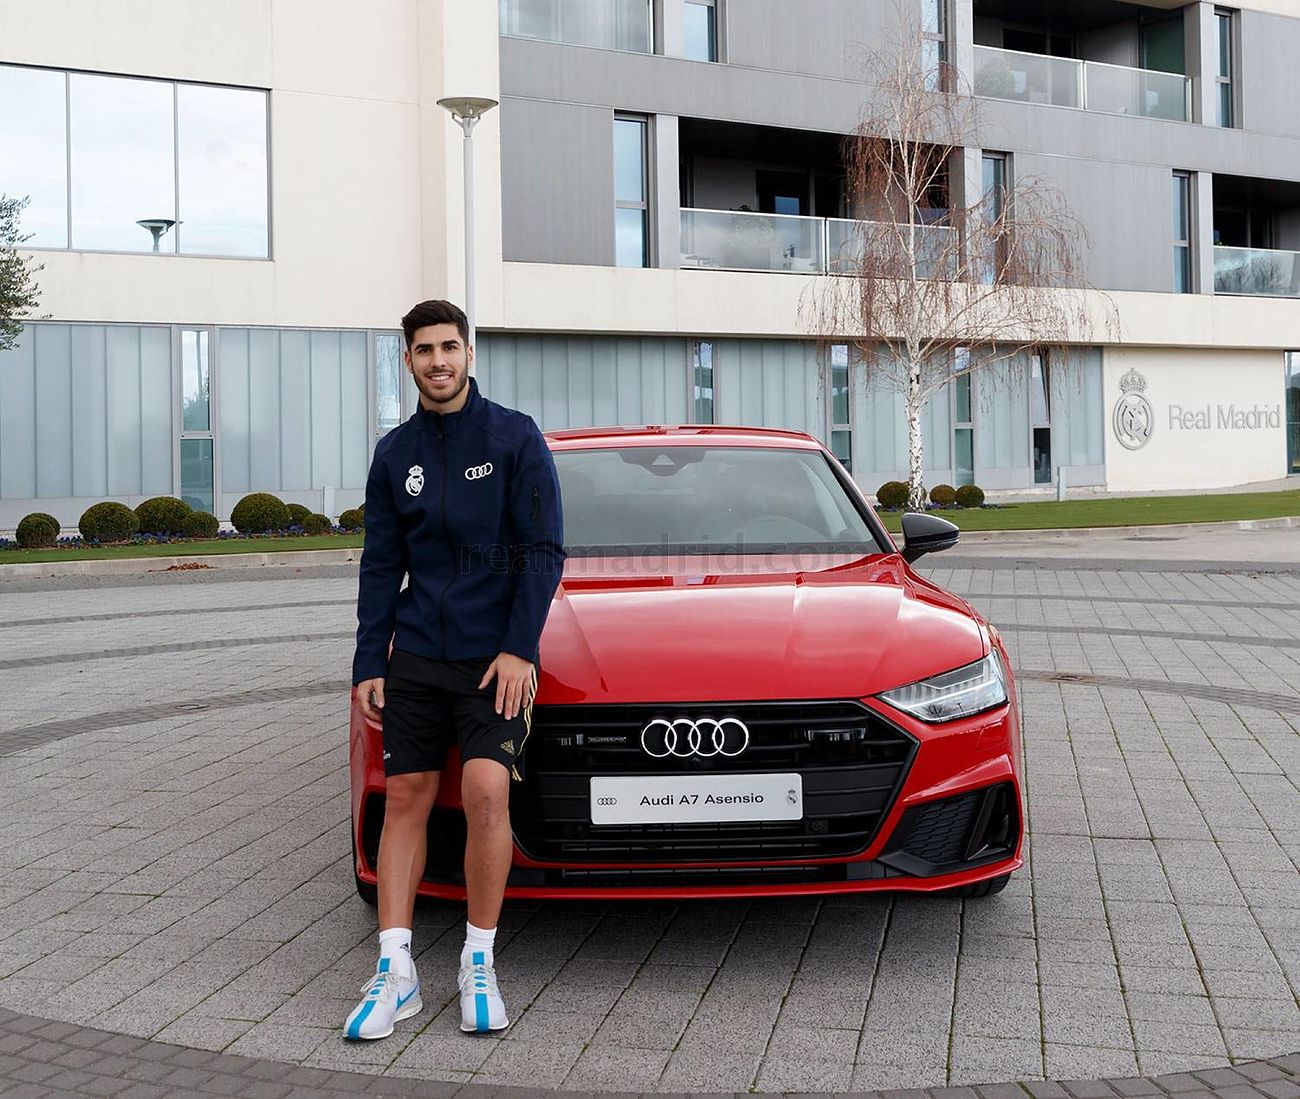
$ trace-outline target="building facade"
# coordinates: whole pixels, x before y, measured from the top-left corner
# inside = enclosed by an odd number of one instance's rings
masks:
[[[1050,493],[1056,481],[1116,491],[1214,487],[1274,479],[1300,469],[1300,124],[1294,109],[1300,0],[1216,3],[1002,0],[586,0],[235,0],[217,7],[194,0],[20,0],[0,7],[0,193],[30,196],[23,223],[41,264],[42,315],[0,359],[0,530],[38,509],[72,525],[89,502],[176,493],[224,518],[242,494],[263,489],[334,515],[359,501],[375,440],[415,407],[396,321],[414,300],[463,296],[461,132],[436,101],[453,94],[500,100],[475,131],[477,374],[485,393],[530,412],[543,427],[701,421],[791,427],[823,437],[868,492],[904,471],[907,439],[900,401],[850,349],[851,331],[814,338],[807,302],[852,235],[839,145],[872,94],[864,57],[901,36],[923,39],[925,65],[949,64],[978,101],[979,125],[924,225],[941,233],[944,203],[970,205],[1001,183],[1038,178],[1060,191],[1088,232],[1085,277],[1113,301],[1118,321],[1103,339],[977,371],[952,383],[925,409],[926,481]]]

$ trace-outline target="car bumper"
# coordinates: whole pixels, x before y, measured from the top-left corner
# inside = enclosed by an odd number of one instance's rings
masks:
[[[881,891],[936,892],[971,885],[1016,871],[1022,864],[1023,819],[1017,708],[1014,692],[1006,705],[978,716],[939,726],[926,726],[872,699],[863,702],[918,742],[899,789],[866,846],[853,854],[828,857],[609,862],[533,858],[517,842],[505,896],[521,899],[673,899],[857,893]],[[351,764],[353,822],[358,882],[371,886],[376,882],[374,862],[382,819],[384,780],[378,729],[365,722],[354,703],[352,715]],[[464,825],[459,803],[458,763],[454,754],[448,761],[430,825],[428,866],[418,894],[433,898],[464,900],[465,892],[460,866]]]

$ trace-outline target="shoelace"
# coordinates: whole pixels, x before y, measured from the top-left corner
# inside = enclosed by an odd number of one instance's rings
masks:
[[[469,990],[478,993],[497,993],[497,983],[494,968],[484,964],[468,966],[462,971],[460,984],[462,992],[466,990],[466,985],[469,984]]]
[[[377,999],[387,996],[395,1000],[398,994],[397,989],[396,974],[389,971],[377,972],[365,983],[360,987],[366,998],[373,997]]]

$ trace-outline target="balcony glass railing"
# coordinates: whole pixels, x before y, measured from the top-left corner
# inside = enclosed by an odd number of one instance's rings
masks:
[[[735,270],[821,273],[825,271],[825,219],[801,216],[686,208],[681,210],[681,266]]]
[[[907,226],[845,219],[827,219],[827,260],[829,273],[848,273],[860,270],[864,254],[869,253],[878,257],[894,257],[895,262],[881,264],[881,268],[896,267],[887,273],[906,278],[909,250],[905,235]],[[957,258],[950,246],[951,228],[939,225],[917,225],[916,257],[919,277],[929,279],[952,275]]]
[[[1214,250],[1214,284],[1216,293],[1261,296],[1300,297],[1300,252],[1216,246]]]
[[[530,38],[576,45],[644,53],[651,53],[653,48],[651,0],[604,0],[577,3],[567,0],[499,0],[500,34],[508,36]]]
[[[984,97],[1086,109],[1105,113],[1128,114],[1178,121],[1189,120],[1190,78],[1179,74],[1021,52],[976,45],[974,94]]]

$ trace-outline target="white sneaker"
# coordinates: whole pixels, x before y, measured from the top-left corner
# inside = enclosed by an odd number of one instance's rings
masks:
[[[368,1040],[385,1038],[393,1033],[395,1022],[411,1017],[423,1010],[417,973],[409,977],[390,969],[390,959],[381,957],[376,973],[362,988],[364,996],[360,1004],[349,1016],[345,1025],[345,1038],[352,1040]]]
[[[487,1033],[505,1029],[509,1024],[504,1003],[499,992],[494,966],[486,962],[485,952],[476,951],[471,954],[468,962],[462,964],[459,976],[460,999],[462,1014],[461,1031],[469,1033]]]

